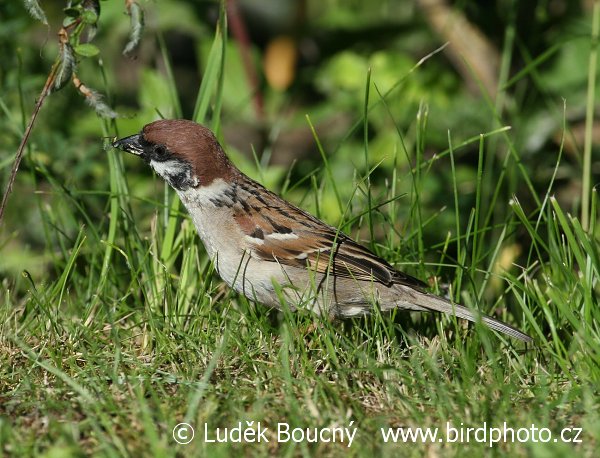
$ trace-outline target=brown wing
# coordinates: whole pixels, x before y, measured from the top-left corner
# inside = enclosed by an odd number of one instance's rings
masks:
[[[395,283],[402,284],[420,289],[428,285],[419,280],[396,270],[389,264],[366,248],[355,242],[347,236],[309,214],[272,194],[268,206],[253,190],[246,188],[251,194],[243,205],[236,206],[235,218],[242,229],[247,236],[252,248],[251,254],[263,260],[276,262],[285,265],[311,269],[317,272],[332,274],[361,281],[374,281],[389,286]]]

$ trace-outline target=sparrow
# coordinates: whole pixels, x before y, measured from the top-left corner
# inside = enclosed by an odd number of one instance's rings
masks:
[[[509,324],[427,292],[425,283],[392,267],[389,263],[338,230],[278,196],[244,174],[230,161],[214,135],[208,128],[188,120],[157,120],[144,126],[140,133],[114,141],[113,147],[139,156],[176,191],[191,217],[199,235],[220,277],[232,288],[249,299],[281,310],[284,306],[293,311],[303,308],[333,318],[344,318],[369,314],[375,306],[384,312],[394,309],[427,312],[441,312],[474,322],[480,321],[495,330],[526,342],[532,342],[532,338]]]

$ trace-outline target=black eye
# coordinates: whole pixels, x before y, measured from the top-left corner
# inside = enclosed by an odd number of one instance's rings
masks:
[[[165,146],[163,145],[158,144],[154,146],[154,150],[153,152],[156,159],[164,159],[167,155],[167,150]]]

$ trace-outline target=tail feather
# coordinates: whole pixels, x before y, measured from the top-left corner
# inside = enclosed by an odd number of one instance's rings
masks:
[[[423,292],[413,296],[411,300],[414,304],[427,310],[434,311],[456,316],[456,317],[468,320],[472,322],[476,322],[480,320],[490,328],[528,343],[534,342],[532,338],[518,329],[504,322],[481,313],[479,314],[459,304],[452,303],[440,297]]]

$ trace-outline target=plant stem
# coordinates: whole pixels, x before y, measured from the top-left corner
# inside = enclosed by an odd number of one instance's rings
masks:
[[[584,150],[583,165],[582,188],[581,211],[581,223],[584,230],[588,230],[589,226],[590,196],[591,186],[591,165],[592,143],[592,136],[594,117],[595,86],[597,63],[597,52],[600,24],[600,0],[594,1],[591,46],[588,73],[588,83]]]
[[[24,155],[25,149],[34,124],[43,103],[48,94],[54,82],[59,64],[57,61],[53,66],[50,72],[38,99],[35,105],[34,109],[24,133],[20,144],[16,153],[9,179],[0,205],[0,225],[2,221],[6,205],[13,186],[20,163]]]

